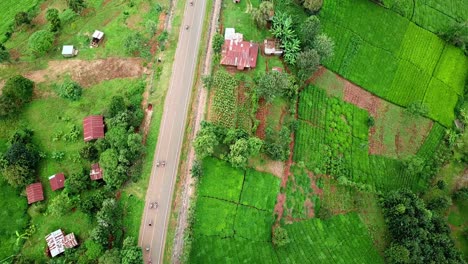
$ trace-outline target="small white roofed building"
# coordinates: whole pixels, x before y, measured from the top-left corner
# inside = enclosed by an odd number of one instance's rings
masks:
[[[92,39],[90,45],[91,48],[96,47],[98,47],[100,42],[101,42],[104,36],[104,33],[102,31],[96,30],[95,30],[92,36]]]
[[[64,252],[65,250],[63,243],[64,234],[63,233],[61,229],[58,229],[45,237],[51,256],[54,257]]]
[[[64,232],[60,229],[58,229],[45,237],[48,247],[51,256],[54,257],[64,252],[66,247],[67,248],[72,248],[78,245],[74,233],[71,233],[67,235],[64,235]]]
[[[234,28],[225,28],[224,39],[227,40],[232,40],[236,42],[242,42],[243,40],[243,34],[239,33],[236,33]]]
[[[73,57],[77,55],[78,54],[78,50],[75,49],[73,45],[64,45],[62,49],[62,55],[65,57]]]

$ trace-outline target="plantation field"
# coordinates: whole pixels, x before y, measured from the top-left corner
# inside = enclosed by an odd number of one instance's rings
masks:
[[[191,254],[191,261],[198,263],[204,263],[208,260],[217,259],[222,256],[233,259],[234,263],[236,258],[248,259],[257,258],[253,255],[236,256],[235,249],[243,246],[244,242],[248,244],[261,245],[260,252],[268,255],[268,246],[271,242],[271,230],[274,219],[273,210],[279,190],[280,180],[272,175],[251,170],[244,171],[232,168],[230,164],[214,158],[206,158],[203,163],[204,173],[199,182],[198,197],[195,211],[194,232],[194,243]],[[231,249],[235,252],[225,251],[219,252],[217,247],[222,245]],[[202,243],[206,238],[213,242],[208,244]]]
[[[428,117],[439,122],[445,126],[451,126],[454,119],[453,111],[467,75],[468,60],[461,51],[445,43],[435,35],[393,12],[366,0],[353,1],[347,0],[339,0],[325,1],[320,15],[325,33],[329,35],[334,39],[337,48],[335,57],[325,62],[327,67],[374,94],[400,106],[406,107],[413,103],[424,103],[429,109]],[[442,106],[434,100],[435,94],[447,99]],[[450,70],[454,69],[453,79],[449,77]]]
[[[395,0],[385,0],[381,1],[384,6],[405,17],[422,27],[434,33],[444,32],[447,28],[457,22],[462,22],[468,20],[468,2],[461,0],[442,1],[432,0],[401,1]]]
[[[377,252],[373,246],[372,241],[366,229],[359,218],[356,214],[337,215],[336,216],[324,221],[315,218],[285,226],[291,239],[293,242],[277,250],[280,263],[384,263],[382,258]]]
[[[424,180],[406,174],[401,160],[417,154],[424,158],[429,158],[428,153],[433,150],[441,139],[442,126],[423,117],[411,114],[402,108],[381,100],[374,109],[375,103],[371,97],[362,99],[370,105],[361,105],[364,109],[359,108],[338,98],[329,96],[323,89],[311,85],[301,92],[299,103],[299,121],[294,152],[294,158],[295,162],[303,161],[310,171],[331,175],[337,177],[342,177],[371,186],[379,190],[397,189],[404,187],[416,190],[425,186]],[[370,116],[368,111],[376,111],[373,126],[369,125]],[[324,75],[327,81],[322,81],[318,77],[317,84],[330,83],[331,75]],[[343,93],[349,93],[348,88]],[[349,97],[353,101],[357,98]],[[331,89],[333,93],[337,89]],[[359,92],[354,95],[359,96]]]

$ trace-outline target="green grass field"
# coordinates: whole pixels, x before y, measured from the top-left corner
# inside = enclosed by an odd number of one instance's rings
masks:
[[[267,211],[272,213],[276,201],[276,197],[279,191],[280,179],[275,177],[267,173],[260,172],[250,169],[246,172],[241,195],[240,202],[242,205],[251,206],[258,209]]]
[[[4,33],[8,31],[10,25],[14,24],[14,20],[15,16],[18,12],[26,12],[35,7],[39,3],[43,1],[39,0],[30,0],[18,1],[4,0],[6,1],[1,1],[0,6],[1,14],[2,18],[0,22],[0,34],[3,39]]]

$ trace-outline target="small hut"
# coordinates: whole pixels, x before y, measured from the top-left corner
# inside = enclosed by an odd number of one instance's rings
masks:
[[[62,49],[62,55],[65,57],[73,57],[77,55],[78,54],[78,50],[75,49],[73,45],[64,45]]]
[[[92,39],[90,44],[90,48],[97,48],[102,40],[104,36],[104,33],[96,29],[92,36]]]

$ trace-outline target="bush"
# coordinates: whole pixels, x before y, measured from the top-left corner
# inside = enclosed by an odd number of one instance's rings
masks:
[[[7,50],[5,46],[1,43],[0,44],[0,63],[6,62],[10,60],[10,54]]]
[[[36,54],[39,55],[45,54],[48,50],[49,51],[53,44],[54,39],[54,35],[50,32],[45,30],[41,30],[37,31],[31,35],[28,41],[28,46],[31,51]]]
[[[289,242],[290,244],[290,240],[288,236],[287,230],[281,227],[275,227],[273,231],[273,237],[272,241],[275,246],[280,247],[287,245]]]
[[[217,53],[221,52],[223,44],[224,44],[224,37],[220,34],[215,34],[215,36],[213,38],[213,44],[212,42],[213,51]]]
[[[57,9],[53,8],[52,9],[48,9],[46,13],[46,17],[50,24],[49,30],[52,32],[58,32],[61,26],[61,22],[59,17],[59,13]]]
[[[448,42],[464,50],[465,54],[468,54],[468,20],[463,22],[454,25],[447,29],[446,32],[442,33],[442,38],[446,40]]]
[[[58,95],[63,98],[73,101],[79,100],[82,94],[82,87],[77,83],[69,79],[68,79],[58,86],[57,91]]]
[[[84,0],[67,0],[68,7],[74,11],[74,12],[79,13],[86,7],[86,2],[85,4]]]
[[[323,4],[323,0],[305,0],[303,4],[305,8],[311,11],[311,12],[315,12],[319,11]]]
[[[27,12],[18,12],[15,16],[15,25],[18,27],[24,24],[28,24],[28,26],[31,22],[31,20]]]
[[[135,32],[127,37],[124,41],[124,46],[125,52],[129,55],[134,55],[134,56],[138,55],[142,55],[143,52],[144,54],[146,40],[144,38],[139,32]]]
[[[62,23],[65,24],[72,22],[77,16],[77,15],[73,10],[69,9],[65,9],[61,14],[60,12],[59,18]]]

